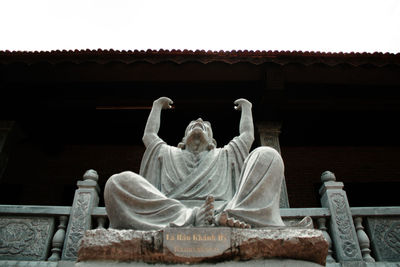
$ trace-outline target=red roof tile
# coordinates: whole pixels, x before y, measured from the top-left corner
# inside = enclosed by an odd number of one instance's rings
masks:
[[[0,51],[0,63],[5,64],[20,62],[27,64],[33,64],[39,62],[47,62],[53,64],[64,62],[78,63],[89,62],[95,62],[101,64],[112,62],[122,62],[128,64],[140,61],[154,64],[162,62],[173,62],[179,64],[187,62],[199,62],[205,64],[213,62],[223,62],[229,64],[244,62],[258,65],[270,62],[283,65],[293,63],[308,65],[315,64],[325,64],[331,66],[342,64],[349,64],[355,66],[365,65],[370,64],[376,66],[383,66],[392,64],[396,65],[400,65],[400,53],[396,54],[388,53],[341,53],[298,51],[261,51],[235,50],[231,51],[179,50],[133,50],[104,50],[100,49],[96,50],[91,50],[87,49],[83,50],[28,51]]]

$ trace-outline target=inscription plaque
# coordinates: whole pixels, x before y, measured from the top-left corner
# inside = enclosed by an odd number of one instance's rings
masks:
[[[211,257],[221,255],[231,246],[231,229],[227,228],[166,228],[163,233],[164,252],[166,249],[176,256],[188,258],[207,257]]]

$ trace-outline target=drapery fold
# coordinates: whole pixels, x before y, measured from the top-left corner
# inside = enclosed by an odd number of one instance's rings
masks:
[[[218,201],[223,202],[222,208],[228,215],[256,227],[273,226],[283,226],[279,211],[279,198],[284,169],[282,159],[277,151],[269,147],[259,147],[249,154],[248,149],[240,137],[236,137],[227,145],[222,148],[216,148],[209,151],[204,151],[198,155],[182,149],[168,145],[160,139],[154,142],[148,146],[143,157],[139,175],[129,171],[114,175],[106,183],[105,194],[106,209],[109,217],[111,227],[121,229],[137,229],[144,230],[159,229],[169,226],[188,226],[194,224],[195,214],[198,207],[187,207],[180,201],[193,200],[205,200],[207,196],[211,195]]]

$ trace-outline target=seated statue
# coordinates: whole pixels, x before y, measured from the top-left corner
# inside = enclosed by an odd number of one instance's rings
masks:
[[[284,166],[280,154],[272,147],[259,147],[248,153],[254,140],[254,129],[250,102],[244,99],[239,99],[234,102],[236,109],[241,111],[239,135],[222,148],[217,148],[210,123],[199,118],[188,125],[182,142],[176,147],[167,145],[158,135],[161,110],[171,108],[173,101],[165,96],[154,101],[144,132],[143,141],[146,148],[142,161],[139,174],[128,171],[113,175],[107,182],[104,193],[106,209],[110,222],[110,227],[118,229],[157,230],[167,227],[214,226],[222,226],[246,228],[255,227],[284,226],[279,209],[279,203],[282,179],[284,179]]]

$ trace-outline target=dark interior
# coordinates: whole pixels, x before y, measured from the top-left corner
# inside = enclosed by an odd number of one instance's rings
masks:
[[[280,143],[286,170],[286,179],[290,207],[320,207],[318,190],[321,185],[320,176],[323,171],[329,170],[335,173],[338,181],[343,181],[351,206],[400,206],[397,193],[400,189],[400,170],[398,166],[400,147],[398,123],[400,115],[400,66],[395,64],[374,64],[369,61],[355,66],[346,62],[345,58],[332,65],[320,63],[307,64],[298,59],[282,64],[271,62],[256,64],[244,60],[232,64],[217,60],[206,63],[194,60],[178,64],[169,60],[154,63],[139,61],[128,63],[110,59],[102,63],[85,60],[78,62],[66,59],[56,63],[39,57],[33,61],[3,59],[0,63],[0,121],[14,121],[13,126],[9,132],[2,153],[8,158],[0,178],[0,204],[43,205],[71,205],[77,182],[87,169],[95,169],[100,176],[99,183],[102,190],[108,177],[115,173],[127,170],[138,172],[144,148],[141,140],[145,124],[153,101],[160,96],[167,96],[174,100],[174,109],[163,111],[159,135],[170,145],[178,144],[188,123],[200,117],[211,122],[215,138],[221,147],[238,134],[240,113],[233,109],[233,101],[240,97],[252,101],[254,122],[273,121],[282,122]],[[261,141],[257,138],[253,147],[259,146]]]

